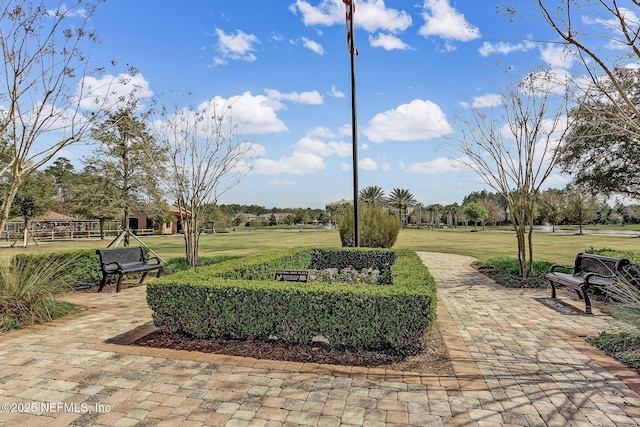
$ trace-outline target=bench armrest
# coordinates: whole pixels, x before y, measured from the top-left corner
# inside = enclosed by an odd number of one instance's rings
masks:
[[[104,269],[107,269],[107,266],[114,265],[118,268],[116,269],[121,269],[122,267],[122,266],[119,262],[113,261],[115,262],[104,263],[103,266]]]
[[[155,264],[161,264],[161,260],[156,256],[153,257],[145,258],[144,262],[147,263],[152,260],[155,261]]]
[[[590,284],[590,281],[592,277],[594,277],[606,279],[613,279],[617,276],[614,274],[608,275],[604,275],[593,272],[592,272],[585,274],[584,279],[584,280],[586,284]]]
[[[572,271],[573,273],[574,267],[574,266],[558,264],[553,264],[550,268],[550,273],[554,273],[557,268],[560,268]]]

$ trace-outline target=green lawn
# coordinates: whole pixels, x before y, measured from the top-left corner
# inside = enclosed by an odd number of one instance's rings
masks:
[[[339,233],[335,230],[327,230],[307,228],[301,230],[297,228],[290,230],[273,230],[263,229],[201,236],[200,251],[201,256],[218,255],[245,255],[281,249],[297,247],[333,247],[340,246]],[[506,229],[471,232],[471,227],[445,230],[401,230],[395,248],[464,254],[473,256],[483,260],[497,255],[516,256],[516,242],[514,233]],[[628,251],[640,251],[640,240],[632,236],[610,235],[581,235],[553,233],[534,233],[534,259],[563,263],[572,263],[576,253],[592,247],[597,248],[609,248]],[[42,242],[37,246],[31,244],[27,249],[19,248],[0,248],[0,257],[9,257],[17,253],[27,252],[31,253],[82,249],[105,248],[111,241],[77,239],[73,241]],[[144,236],[143,241],[164,259],[184,256],[184,242],[181,234],[171,236]]]

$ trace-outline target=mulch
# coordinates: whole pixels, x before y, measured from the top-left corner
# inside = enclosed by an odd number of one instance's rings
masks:
[[[321,343],[314,345],[298,345],[286,344],[275,341],[264,341],[249,339],[244,341],[216,338],[203,339],[191,337],[180,333],[171,333],[158,330],[147,335],[133,342],[132,345],[149,347],[202,352],[283,361],[381,368],[412,371],[440,375],[453,375],[454,371],[445,345],[437,326],[431,333],[429,344],[426,349],[417,354],[405,356],[396,354],[390,351],[375,351],[363,349],[344,349],[332,348]]]

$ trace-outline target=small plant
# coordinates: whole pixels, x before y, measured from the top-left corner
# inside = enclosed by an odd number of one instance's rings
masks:
[[[170,259],[164,264],[163,269],[163,274],[166,275],[175,273],[181,271],[187,270],[192,268],[187,262],[186,257],[178,257]],[[238,258],[236,256],[224,255],[219,255],[217,256],[211,256],[207,257],[201,256],[198,260],[198,267],[203,267],[221,262],[230,259]]]
[[[1,328],[7,330],[22,329],[23,327],[22,323],[14,319],[6,319],[1,323]]]
[[[497,283],[503,286],[513,288],[543,288],[548,287],[548,281],[545,276],[548,272],[552,264],[551,262],[543,261],[534,261],[533,266],[533,270],[526,279],[520,276],[518,260],[512,257],[500,256],[488,259],[485,261],[478,261],[474,263],[475,267],[481,272],[491,278]]]
[[[18,259],[14,258],[11,262],[0,264],[0,321],[3,326],[17,327],[45,322],[73,311],[73,305],[68,303],[56,300],[57,296],[71,289],[68,277],[68,267],[74,260],[70,258],[53,255],[46,258],[32,259],[26,258]]]
[[[610,356],[615,358],[637,373],[640,373],[640,336],[637,331],[634,332],[625,331],[621,332],[601,332],[596,336],[589,339],[589,342]]]
[[[338,283],[352,285],[359,285],[363,284],[370,285],[377,285],[379,280],[380,273],[379,270],[371,268],[366,268],[359,271],[352,268],[347,268],[340,270],[336,268],[329,268],[331,269],[315,270],[310,270],[309,275],[309,281],[314,282],[331,283],[329,284]]]

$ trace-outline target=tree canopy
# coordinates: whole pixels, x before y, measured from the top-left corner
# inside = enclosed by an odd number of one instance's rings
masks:
[[[128,246],[129,228],[129,214],[133,208],[144,208],[147,201],[159,193],[158,188],[162,170],[160,166],[166,159],[165,151],[149,133],[143,120],[135,116],[134,112],[127,108],[111,114],[108,118],[93,129],[92,137],[100,143],[89,158],[83,160],[100,179],[91,181],[92,185],[99,184],[103,187],[100,193],[106,193],[113,207],[120,209],[123,214],[124,243]]]
[[[635,198],[640,198],[640,137],[637,124],[620,119],[620,111],[624,110],[628,116],[634,114],[623,104],[615,106],[605,98],[594,100],[586,100],[571,111],[574,119],[560,151],[559,165],[565,173],[571,174],[575,185],[588,187],[591,191],[607,195],[620,194]],[[640,104],[640,69],[616,69],[614,73],[629,98],[636,104]],[[608,97],[616,99],[620,98],[619,94],[612,90]]]

